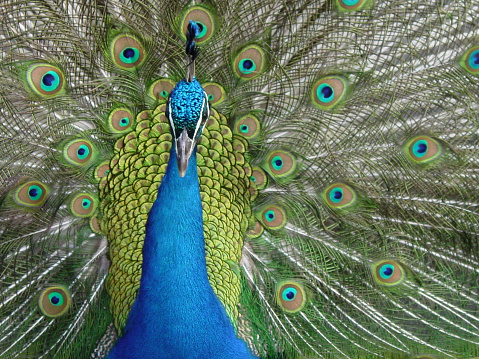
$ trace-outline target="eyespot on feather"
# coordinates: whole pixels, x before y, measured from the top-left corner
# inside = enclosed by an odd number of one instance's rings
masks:
[[[264,231],[264,227],[263,226],[259,221],[255,221],[254,226],[247,231],[246,234],[249,238],[256,238],[262,235]]]
[[[383,260],[378,262],[377,262],[372,265],[373,276],[377,283],[381,285],[390,286],[395,286],[401,284],[404,280],[406,276],[406,273],[404,269],[398,262],[391,260]]]
[[[273,176],[278,178],[282,178],[293,174],[296,168],[296,161],[294,157],[288,152],[280,150],[278,150],[269,154],[267,161],[267,169],[269,173]]]
[[[462,67],[470,73],[475,75],[479,75],[479,46],[474,46],[469,49],[466,52],[461,59],[460,63]]]
[[[113,38],[110,45],[110,54],[112,59],[116,66],[122,69],[130,70],[141,66],[145,58],[145,52],[144,48],[140,42],[136,37],[129,34],[120,34]]]
[[[329,207],[335,209],[340,209],[352,206],[357,202],[357,196],[354,190],[349,186],[345,184],[341,183],[336,183],[327,187],[323,193],[323,197]]]
[[[306,293],[304,289],[299,283],[291,281],[284,281],[286,282],[281,282],[277,285],[276,294],[276,299],[279,306],[285,311],[289,313],[295,313],[301,311],[307,303],[307,297]]]
[[[314,84],[311,92],[311,96],[313,104],[317,107],[324,110],[332,109],[340,103],[344,99],[347,92],[348,85],[346,80],[339,76],[328,76],[320,79]]]
[[[171,93],[175,86],[175,82],[171,80],[166,78],[162,78],[155,81],[150,85],[149,90],[149,95],[153,98],[166,101],[168,98],[170,93]]]
[[[264,71],[266,63],[265,53],[259,46],[255,45],[249,45],[242,49],[236,56],[233,62],[233,68],[236,75],[241,78],[248,79],[252,79],[260,75]]]
[[[71,212],[75,217],[79,217],[83,218],[90,217],[95,213],[96,208],[98,204],[98,199],[88,193],[78,193],[72,197],[69,207]]]
[[[71,297],[68,289],[62,286],[54,286],[46,289],[41,292],[39,299],[39,307],[43,314],[48,317],[55,318],[65,314],[69,307],[71,303]]]
[[[100,225],[99,220],[97,216],[95,216],[91,218],[89,222],[90,227],[93,232],[98,234],[102,234]]]
[[[211,105],[215,106],[223,102],[226,97],[226,93],[223,87],[220,85],[216,83],[204,83],[202,86],[207,95],[208,99],[211,104]]]
[[[89,164],[94,155],[94,146],[90,141],[82,139],[76,139],[66,143],[63,149],[63,156],[65,160],[69,163],[73,165],[82,166]]]
[[[48,194],[48,190],[47,186],[42,183],[38,181],[29,181],[19,186],[14,192],[13,197],[15,203],[21,206],[30,207],[38,207],[42,205],[47,198]]]
[[[110,112],[107,123],[109,132],[116,134],[123,134],[130,131],[133,127],[134,123],[134,117],[132,113],[129,109],[122,107],[117,108]]]
[[[252,174],[250,178],[255,184],[257,189],[262,190],[260,189],[264,189],[267,186],[268,180],[266,173],[260,168],[256,166],[252,166]]]
[[[370,5],[371,1],[372,0],[336,0],[337,5],[339,10],[348,12],[351,11],[355,11],[362,10],[366,8]]]
[[[426,136],[418,136],[413,138],[406,143],[406,151],[408,158],[414,162],[423,164],[432,162],[437,159],[440,158],[443,152],[443,147],[440,142],[430,137]]]
[[[26,78],[29,86],[36,94],[46,98],[53,97],[62,93],[65,86],[64,76],[61,70],[55,66],[47,64],[32,64],[27,70]]]
[[[200,6],[193,6],[185,11],[182,18],[181,23],[181,35],[183,39],[186,39],[187,28],[190,20],[196,22],[199,27],[200,31],[195,40],[197,44],[202,44],[206,43],[211,39],[214,34],[216,30],[216,21],[215,17],[212,12],[205,8]]]
[[[100,181],[102,178],[106,178],[110,171],[110,168],[109,161],[107,160],[102,162],[95,168],[95,173],[94,171],[96,181]]]
[[[287,216],[284,210],[278,206],[274,205],[269,205],[271,206],[264,207],[261,212],[261,221],[264,226],[269,229],[276,230],[283,228],[286,224],[287,220]]]
[[[257,117],[253,115],[247,115],[242,117],[235,121],[234,129],[234,133],[240,135],[249,140],[255,139],[259,135],[261,128],[260,123]]]

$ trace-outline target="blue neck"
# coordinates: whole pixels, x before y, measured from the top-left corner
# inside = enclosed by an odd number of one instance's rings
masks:
[[[185,176],[181,178],[178,172],[175,150],[173,145],[167,170],[159,189],[157,198],[148,216],[143,253],[142,275],[139,293],[128,318],[124,334],[115,346],[108,358],[209,358],[235,358],[239,359],[254,358],[248,351],[244,342],[236,338],[233,328],[221,303],[213,292],[207,277],[204,242],[202,209],[197,172],[196,151],[192,154]]]

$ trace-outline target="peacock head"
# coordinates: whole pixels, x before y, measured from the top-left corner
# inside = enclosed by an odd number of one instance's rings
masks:
[[[179,173],[182,178],[185,175],[189,160],[198,141],[201,135],[206,122],[208,120],[210,111],[207,95],[197,80],[193,77],[192,81],[182,80],[175,87],[171,93],[168,100],[166,114],[169,120],[174,142]]]

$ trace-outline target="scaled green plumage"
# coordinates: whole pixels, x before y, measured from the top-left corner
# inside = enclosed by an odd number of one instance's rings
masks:
[[[479,1],[362,0],[185,2],[122,0],[8,0],[0,8],[0,358],[103,358],[122,329],[139,285],[146,218],[168,163],[171,136],[164,103],[175,84],[184,77],[184,33],[189,19],[201,23],[200,58],[196,63],[196,74],[214,109],[197,148],[209,279],[238,333],[259,357],[316,358],[469,358],[479,356],[478,235],[479,28],[476,17]]]

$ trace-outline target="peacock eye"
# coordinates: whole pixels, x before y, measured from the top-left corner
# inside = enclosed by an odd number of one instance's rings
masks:
[[[80,193],[74,196],[73,196],[70,202],[69,208],[73,215],[77,217],[91,217],[94,213],[97,206],[98,200],[90,194],[86,193]]]
[[[137,38],[131,35],[122,34],[115,37],[112,41],[110,47],[111,56],[115,64],[120,68],[129,70],[140,66],[143,62],[145,58],[145,52],[143,47]]]
[[[181,34],[183,38],[187,38],[185,36],[189,22],[192,21],[196,22],[199,28],[199,32],[196,37],[195,41],[199,44],[203,44],[207,42],[211,39],[214,34],[215,30],[215,24],[216,22],[215,17],[212,12],[205,8],[200,6],[193,6],[185,11],[182,18],[181,25],[182,32]]]
[[[131,130],[133,125],[134,121],[133,122],[134,117],[132,113],[129,109],[121,107],[123,108],[117,108],[110,112],[108,119],[107,126],[110,133],[117,134],[123,134]]]
[[[477,75],[479,75],[479,46],[475,46],[466,51],[460,62],[462,67],[472,74]]]
[[[441,144],[436,140],[430,137],[426,136],[419,136],[414,138],[407,142],[406,147],[407,153],[409,158],[414,162],[423,164],[431,162],[437,159],[441,156],[443,152],[443,148]]]
[[[268,156],[268,160],[269,172],[276,177],[284,177],[289,175],[293,173],[296,167],[296,162],[292,155],[286,151],[282,151],[278,150],[273,152]]]
[[[357,197],[355,191],[349,186],[342,183],[338,183],[328,186],[324,193],[324,197],[328,206],[332,208],[339,209],[345,208],[351,206],[356,203],[356,199]]]
[[[88,164],[92,158],[93,154],[93,147],[92,143],[86,140],[79,139],[77,140],[73,140],[67,143],[64,147],[63,152],[63,156],[66,161],[71,164],[76,165],[82,166]]]
[[[280,283],[277,288],[276,293],[277,302],[284,311],[291,313],[295,313],[303,309],[306,303],[306,294],[303,288],[299,283],[291,281]]]
[[[33,64],[27,71],[27,82],[30,88],[37,94],[44,97],[52,97],[61,93],[64,88],[64,78],[63,74],[60,69],[54,66],[46,64]]]
[[[260,47],[256,45],[249,45],[239,52],[234,61],[234,69],[237,76],[241,78],[250,79],[255,77],[261,74],[264,70],[266,62],[264,51]]]
[[[388,286],[395,286],[401,283],[405,278],[405,272],[402,266],[398,262],[390,260],[384,260],[376,263],[372,265],[373,271],[373,275],[377,283]]]
[[[208,101],[210,101],[211,105],[215,106],[223,102],[226,97],[226,93],[223,87],[220,85],[216,83],[204,83],[202,86],[207,95]]]
[[[13,197],[15,202],[19,205],[27,207],[38,207],[44,203],[46,199],[48,194],[47,187],[39,181],[29,181],[18,187],[15,191]]]
[[[66,312],[70,305],[71,299],[70,295],[67,289],[63,287],[51,287],[46,289],[40,294],[39,301],[39,307],[43,314],[49,317],[56,317],[60,316]]]
[[[278,206],[272,205],[264,208],[261,213],[261,219],[264,226],[270,229],[275,230],[281,229],[285,226],[286,222],[286,214],[283,209]]]
[[[258,189],[262,189],[266,187],[267,183],[267,177],[265,171],[260,168],[256,166],[253,166],[252,171],[251,179],[254,183],[256,188]]]
[[[341,102],[344,98],[346,94],[347,87],[347,83],[345,79],[339,76],[329,76],[319,79],[314,85],[312,89],[311,95],[313,103],[316,107],[326,110],[333,108]]]
[[[371,0],[336,0],[339,10],[344,11],[355,11],[360,10],[365,8],[369,5],[370,1]]]
[[[257,117],[253,115],[246,115],[237,120],[234,127],[235,133],[239,134],[245,138],[249,140],[255,139],[259,135],[261,127],[260,128],[260,123]]]
[[[168,99],[169,94],[171,93],[175,86],[175,82],[171,80],[166,78],[162,78],[155,81],[150,85],[149,90],[149,95],[153,98],[161,100],[165,100]]]

